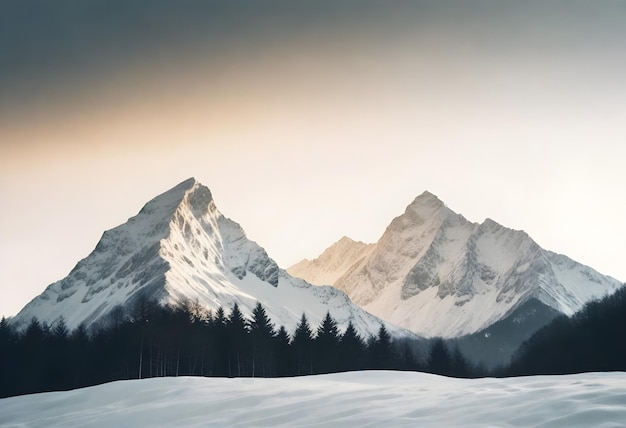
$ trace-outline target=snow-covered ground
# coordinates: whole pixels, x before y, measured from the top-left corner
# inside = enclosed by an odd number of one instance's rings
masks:
[[[512,426],[555,427],[626,427],[626,373],[597,373],[563,376],[544,376],[504,379],[460,380],[419,373],[373,371],[279,379],[167,378],[116,382],[74,391],[38,394],[0,400],[0,427],[168,427],[177,426],[214,427],[447,427],[508,427]]]

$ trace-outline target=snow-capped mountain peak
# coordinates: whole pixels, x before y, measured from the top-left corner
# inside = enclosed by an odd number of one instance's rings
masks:
[[[424,191],[424,192],[417,196],[414,200],[408,207],[411,207],[423,205],[429,205],[435,207],[441,207],[446,205],[436,196],[432,193],[428,191]]]
[[[471,222],[447,207],[438,197],[425,191],[408,205],[404,213],[392,221],[376,244],[371,244],[361,258],[344,257],[351,261],[334,270],[327,283],[342,289],[358,304],[382,318],[425,336],[455,337],[477,332],[504,318],[526,302],[535,299],[561,313],[571,314],[592,298],[599,297],[616,289],[620,283],[568,258],[542,249],[525,232],[509,229],[488,218],[481,224]],[[299,264],[289,269],[293,274],[316,282],[325,268],[326,252],[312,262]],[[332,259],[342,260],[343,254],[335,252]]]
[[[404,225],[415,223],[421,224],[432,217],[439,214],[446,209],[445,204],[436,196],[429,192],[426,191],[415,198],[413,202],[408,205],[403,215],[401,215],[395,219],[401,221]]]
[[[213,310],[221,306],[228,311],[236,302],[244,313],[250,313],[257,302],[261,302],[274,322],[292,331],[304,312],[313,326],[319,323],[328,310],[343,329],[351,320],[362,336],[376,334],[382,321],[353,304],[344,293],[331,287],[316,287],[293,277],[279,267],[258,244],[249,240],[240,225],[222,215],[217,208],[209,189],[194,179],[190,178],[148,202],[139,213],[120,226],[105,232],[93,252],[77,264],[67,277],[51,285],[40,295],[23,308],[11,322],[22,329],[34,316],[53,325],[63,316],[70,329],[80,324],[106,323],[110,313],[117,306],[129,308],[141,296],[147,296],[163,303],[177,303],[183,300],[196,300],[202,305]],[[388,329],[395,335],[406,336],[408,332],[385,322]]]

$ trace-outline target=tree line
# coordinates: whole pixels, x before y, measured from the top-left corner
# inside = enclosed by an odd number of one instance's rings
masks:
[[[361,338],[351,321],[342,333],[329,312],[317,328],[313,329],[304,313],[292,334],[288,333],[284,326],[275,328],[261,303],[256,304],[250,318],[246,318],[236,303],[227,314],[223,307],[214,312],[207,311],[196,302],[185,302],[177,306],[163,306],[146,299],[139,299],[129,314],[120,307],[113,311],[107,326],[90,332],[83,324],[71,332],[62,319],[51,327],[35,319],[21,332],[16,332],[4,318],[0,323],[0,397],[57,390],[67,390],[117,380],[170,376],[269,377],[294,376],[370,369],[415,370],[466,377],[475,375],[471,366],[458,350],[450,352],[442,340],[433,340],[431,350],[423,355],[411,341],[393,339],[382,324],[376,336]]]
[[[271,377],[319,374],[355,370],[383,369],[421,371],[456,377],[503,376],[546,374],[565,374],[592,371],[626,370],[626,286],[612,295],[586,304],[583,309],[571,317],[559,317],[536,333],[522,345],[508,366],[490,372],[470,364],[460,351],[440,338],[416,344],[408,340],[393,340],[382,324],[376,336],[361,338],[351,322],[342,333],[329,312],[316,329],[312,329],[304,313],[292,334],[283,327],[275,328],[261,304],[257,304],[248,319],[235,303],[227,315],[223,307],[214,312],[207,311],[196,302],[186,302],[177,306],[163,306],[146,299],[139,299],[128,314],[121,307],[113,310],[107,325],[89,331],[83,324],[71,332],[62,319],[51,327],[34,319],[23,331],[17,332],[4,317],[0,322],[0,397],[57,390],[66,390],[118,380],[170,376]]]
[[[586,304],[581,310],[570,317],[558,317],[537,332],[523,344],[514,356],[510,365],[502,373],[506,375],[565,374],[599,371],[626,371],[626,287],[622,287],[613,294]]]

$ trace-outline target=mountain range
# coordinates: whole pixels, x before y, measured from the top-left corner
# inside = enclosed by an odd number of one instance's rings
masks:
[[[495,364],[506,362],[521,343],[559,314],[571,315],[589,301],[614,292],[621,283],[565,256],[543,249],[524,232],[507,228],[490,219],[475,224],[454,212],[432,193],[424,192],[409,205],[403,214],[393,219],[377,242],[368,244],[343,237],[314,260],[304,260],[284,271],[261,247],[247,238],[241,226],[220,213],[209,189],[192,178],[185,181],[148,202],[139,213],[121,225],[105,232],[92,253],[78,263],[66,277],[52,284],[23,308],[10,322],[19,329],[24,328],[34,317],[53,325],[63,318],[70,329],[81,325],[107,325],[117,308],[128,310],[143,296],[169,305],[193,300],[211,311],[223,306],[227,311],[236,303],[248,316],[258,301],[263,305],[272,321],[292,332],[304,312],[314,328],[329,311],[342,331],[351,321],[363,337],[375,336],[382,323],[395,338],[444,337],[457,345],[474,360]]]
[[[223,306],[227,313],[236,302],[244,314],[249,315],[258,301],[263,305],[272,321],[278,326],[282,325],[292,332],[304,312],[314,329],[329,311],[342,330],[351,321],[359,333],[365,337],[376,335],[382,323],[395,337],[414,336],[407,331],[372,316],[356,305],[342,292],[330,286],[319,287],[293,277],[277,265],[259,245],[248,239],[241,226],[220,213],[209,189],[192,178],[185,181],[148,202],[139,213],[120,226],[105,232],[91,254],[79,262],[67,277],[48,286],[45,291],[25,306],[10,322],[18,328],[24,328],[34,317],[53,325],[63,317],[69,329],[81,324],[90,325],[106,324],[115,308],[131,308],[141,296],[167,304],[177,304],[186,300],[195,301],[211,311]]]
[[[330,247],[314,260],[304,260],[287,269],[291,274],[315,284],[330,284],[343,291],[355,302],[371,313],[422,336],[454,339],[465,351],[502,354],[508,358],[522,341],[559,314],[571,315],[589,301],[613,292],[621,283],[565,256],[543,249],[525,232],[504,227],[490,219],[477,223],[469,221],[449,208],[435,195],[425,191],[407,207],[404,213],[393,220],[376,243],[367,244],[344,237]]]

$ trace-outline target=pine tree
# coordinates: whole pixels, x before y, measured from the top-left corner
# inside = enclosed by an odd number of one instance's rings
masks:
[[[226,318],[224,309],[220,306],[217,310],[215,316],[212,321],[214,326],[225,326],[226,324]]]
[[[49,338],[47,335],[49,329],[43,325],[35,318],[33,318],[22,335],[20,340],[21,350],[19,360],[25,369],[22,377],[20,380],[23,388],[36,392],[46,391],[45,378],[46,373],[45,366],[46,352]]]
[[[30,322],[25,331],[23,335],[23,339],[28,342],[29,341],[33,343],[33,344],[37,344],[42,343],[44,334],[44,329],[41,324],[37,319],[33,317]]]
[[[365,344],[357,332],[351,320],[349,323],[339,342],[337,350],[338,369],[343,371],[352,370],[359,370],[365,368]]]
[[[443,339],[441,338],[435,338],[432,343],[429,355],[427,361],[427,370],[431,373],[442,375],[450,375],[452,370],[452,358],[448,349]]]
[[[293,360],[293,351],[290,343],[291,341],[290,337],[284,326],[281,326],[276,335],[274,342],[274,352],[276,364],[276,376],[290,376],[296,374],[293,369],[291,363]]]
[[[223,308],[219,306],[209,326],[209,334],[207,336],[207,354],[208,358],[207,365],[207,374],[211,376],[228,376],[228,338],[226,328],[227,319]]]
[[[470,364],[460,350],[458,346],[455,346],[451,356],[451,369],[450,374],[455,377],[466,378],[471,377],[472,373],[472,369]]]
[[[370,354],[372,358],[372,367],[378,369],[391,369],[396,368],[396,360],[391,337],[384,325],[381,324],[376,338],[370,348]]]
[[[69,329],[68,331],[67,325],[63,316],[61,316],[55,325],[53,329],[53,333],[54,337],[60,340],[64,340],[68,339],[69,333]]]
[[[264,377],[268,376],[274,372],[273,361],[273,353],[272,345],[275,334],[274,327],[269,318],[265,310],[258,301],[252,313],[253,317],[250,323],[250,337],[252,349],[252,376],[254,377],[259,375]]]
[[[292,345],[295,355],[295,371],[297,375],[308,374],[313,374],[312,346],[313,342],[312,332],[305,314],[303,313],[299,323],[296,327],[293,338]]]
[[[69,385],[66,374],[66,370],[69,358],[69,331],[63,317],[61,317],[54,326],[51,333],[51,339],[47,351],[48,355],[47,362],[49,367],[47,371],[47,375],[50,385],[50,389],[67,389]]]
[[[338,366],[336,358],[339,341],[339,335],[336,321],[331,317],[328,311],[317,330],[317,335],[314,341],[314,356],[317,367],[315,371],[317,373],[330,373],[338,370]]]
[[[0,398],[8,396],[13,393],[17,383],[17,378],[21,372],[20,361],[16,361],[17,351],[17,336],[9,324],[6,318],[2,317],[0,321]]]
[[[420,362],[419,351],[410,339],[405,338],[395,342],[394,345],[397,350],[398,366],[399,370],[424,371],[424,367]]]
[[[247,323],[237,303],[235,303],[226,324],[226,331],[228,347],[228,377],[236,376],[241,377],[245,372],[245,366],[244,355],[248,347]]]
[[[14,339],[14,333],[12,329],[9,325],[8,320],[3,315],[0,321],[0,343],[4,344],[8,343]]]
[[[81,323],[76,329],[72,331],[69,338],[71,362],[73,369],[74,376],[71,380],[72,388],[76,388],[86,386],[89,384],[91,376],[89,372],[93,370],[90,351],[91,347],[90,338],[84,323]]]

